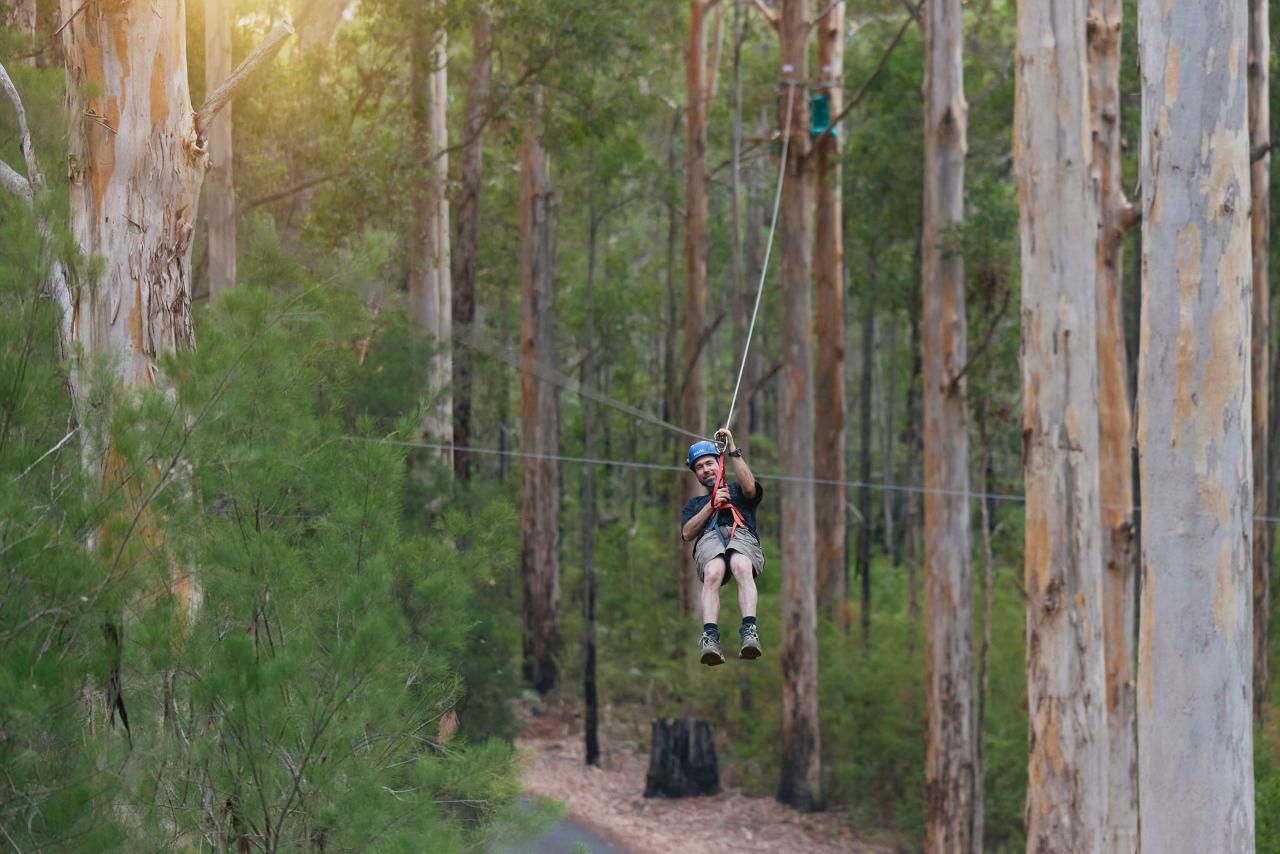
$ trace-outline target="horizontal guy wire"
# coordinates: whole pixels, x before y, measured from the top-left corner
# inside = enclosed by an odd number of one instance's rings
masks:
[[[622,468],[675,472],[688,472],[687,466],[650,463],[640,461],[529,452],[511,449],[454,446],[449,444],[401,440],[375,437],[347,436],[348,440],[415,448],[485,455],[548,460],[589,465],[607,465]],[[775,473],[753,472],[757,480],[832,485],[911,494],[930,494],[1021,503],[1025,503],[1025,495],[1013,493],[999,493],[937,489],[918,486],[820,478],[806,478]],[[1280,522],[1280,517],[1254,515],[1254,521]],[[1141,507],[1136,505],[1129,508],[1135,514],[1141,512]],[[1100,505],[1108,509],[1113,505]]]

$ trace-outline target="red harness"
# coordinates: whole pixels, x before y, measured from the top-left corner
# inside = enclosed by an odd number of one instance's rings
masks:
[[[737,507],[730,502],[717,503],[715,498],[719,490],[726,485],[724,455],[720,454],[718,458],[718,465],[715,483],[712,492],[712,506],[715,516],[714,527],[724,546],[728,548],[738,528],[745,525],[744,519]],[[727,508],[732,512],[733,523],[729,537],[725,537],[718,521],[719,511]]]

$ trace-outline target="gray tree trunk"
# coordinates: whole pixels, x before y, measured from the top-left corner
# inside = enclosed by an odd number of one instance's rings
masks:
[[[1270,65],[1269,20],[1269,0],[1250,0],[1248,67],[1249,133],[1251,148],[1265,147],[1263,156],[1252,164],[1251,185],[1252,305],[1251,365],[1254,504],[1256,516],[1268,515],[1269,461],[1270,313],[1269,301],[1270,169],[1269,69]],[[1268,666],[1267,655],[1269,631],[1272,523],[1255,519],[1253,534],[1253,671],[1254,725],[1261,726],[1265,720],[1268,696]]]
[[[814,171],[808,132],[809,112],[805,81],[809,24],[804,0],[784,0],[780,7],[781,104],[792,104],[789,148],[782,194],[779,245],[782,256],[782,422],[787,426],[781,437],[780,467],[796,479],[781,484],[782,555],[782,758],[777,799],[804,811],[823,808],[818,714],[815,573],[814,476],[813,326],[810,292],[812,271]]]
[[[449,214],[445,180],[448,171],[447,144],[447,70],[446,33],[433,31],[426,15],[419,11],[412,36],[411,107],[415,169],[414,177],[413,234],[409,249],[409,297],[411,314],[419,331],[430,338],[435,349],[429,358],[427,373],[431,398],[420,429],[421,438],[428,443],[450,446],[452,442],[452,396],[447,390],[452,380],[452,300]],[[432,455],[452,467],[453,451],[443,448]]]
[[[526,125],[520,157],[521,171],[520,222],[521,251],[520,262],[522,301],[521,348],[521,389],[523,472],[522,509],[522,555],[524,635],[523,670],[525,678],[536,691],[545,694],[558,684],[557,663],[560,592],[559,573],[559,472],[555,461],[545,457],[557,454],[558,426],[554,386],[537,375],[535,365],[555,364],[550,235],[550,211],[551,191],[548,155],[542,146],[536,117]]]
[[[937,0],[924,6],[925,70],[925,141],[922,270],[924,485],[924,539],[927,725],[925,847],[928,852],[976,852],[980,843],[974,839],[976,759],[975,753],[972,618],[973,592],[965,383],[960,375],[967,358],[963,258],[948,243],[950,233],[963,222],[968,107],[963,90],[963,35],[960,0]]]
[[[236,208],[232,164],[232,105],[228,104],[212,121],[209,129],[207,146],[209,165],[206,181],[205,206],[208,229],[208,245],[209,293],[211,300],[236,282]],[[207,0],[205,15],[205,69],[206,91],[211,92],[231,75],[232,67],[231,20],[229,0]]]
[[[1086,0],[1023,3],[1018,6],[1018,67],[1015,127],[1015,160],[1020,201],[1023,353],[1023,434],[1026,501],[1025,569],[1029,743],[1026,825],[1028,851],[1103,851],[1107,806],[1107,734],[1102,607],[1102,561],[1098,489],[1098,359],[1094,263],[1097,217],[1091,181],[1088,82],[1086,75]]]
[[[1252,271],[1249,221],[1250,155],[1247,122],[1247,2],[1165,4],[1162,0],[1139,0],[1139,37],[1143,100],[1142,156],[1144,273],[1137,429],[1143,504],[1141,543],[1143,578],[1138,650],[1139,790],[1140,847],[1143,852],[1250,852],[1254,850],[1254,791],[1252,733],[1252,487],[1250,357]]]

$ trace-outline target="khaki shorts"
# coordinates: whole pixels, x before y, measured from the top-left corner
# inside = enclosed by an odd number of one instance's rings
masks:
[[[703,582],[705,566],[714,558],[724,556],[731,551],[741,553],[750,560],[753,568],[753,578],[759,577],[764,570],[765,560],[762,548],[756,536],[744,527],[740,526],[734,533],[731,541],[727,548],[714,529],[709,529],[695,542],[693,554],[698,580]],[[726,566],[722,585],[727,583],[732,577],[726,556]],[[729,534],[729,527],[723,533]]]

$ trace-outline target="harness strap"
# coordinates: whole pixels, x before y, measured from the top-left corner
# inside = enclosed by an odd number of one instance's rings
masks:
[[[716,496],[719,490],[726,485],[725,462],[723,452],[718,457],[718,465],[715,483],[712,492],[712,506],[714,513],[713,520],[714,528],[724,547],[728,548],[738,528],[745,525],[744,519],[738,508],[729,501],[717,503]],[[719,512],[724,509],[730,509],[733,519],[730,535],[726,538],[719,523]]]

